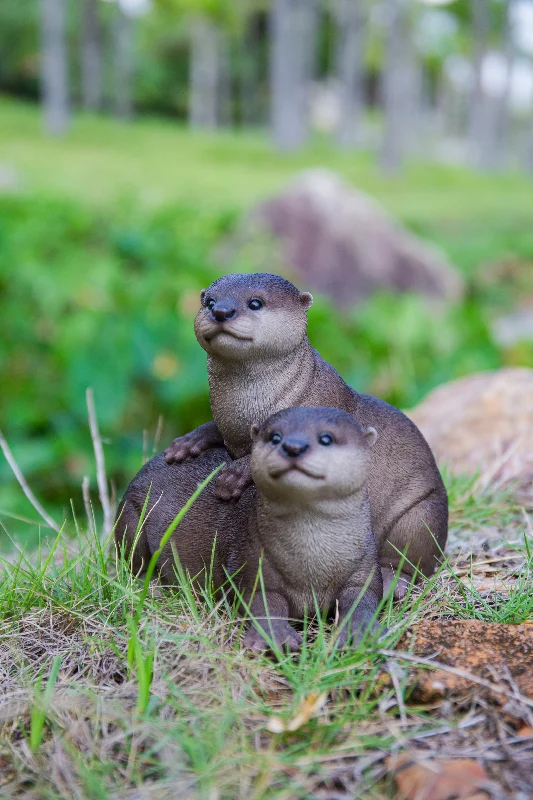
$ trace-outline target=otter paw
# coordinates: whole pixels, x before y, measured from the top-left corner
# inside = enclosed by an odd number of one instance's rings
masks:
[[[394,588],[393,600],[398,601],[403,600],[407,593],[412,581],[412,577],[406,573],[400,572],[397,582]],[[395,572],[390,568],[381,568],[383,581],[383,596],[387,598],[390,593],[392,584],[395,578]]]
[[[252,482],[249,467],[236,467],[236,461],[233,465],[223,470],[217,480],[216,483],[215,493],[218,498],[225,501],[237,501],[242,495],[244,491]]]
[[[264,631],[275,643],[279,649],[291,652],[296,652],[300,647],[302,643],[302,636],[287,623],[278,620],[272,622],[272,630]],[[264,637],[265,636],[252,626],[248,630],[243,641],[243,648],[255,651],[262,651],[270,649],[270,645]]]
[[[175,439],[163,453],[166,463],[178,463],[191,458],[195,458],[201,454],[206,448],[202,438],[195,435],[195,431]]]

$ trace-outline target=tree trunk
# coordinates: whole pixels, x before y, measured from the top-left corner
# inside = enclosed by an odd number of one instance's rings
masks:
[[[215,23],[206,17],[196,17],[191,26],[191,43],[189,89],[189,121],[192,128],[214,129],[218,126],[219,118],[219,100],[218,95],[220,87],[220,52],[219,33]]]
[[[101,0],[83,0],[82,19],[82,99],[84,108],[90,110],[96,110],[101,107],[102,97],[101,70],[101,28],[99,16],[99,4]]]
[[[364,104],[363,78],[364,74],[365,18],[365,10],[363,0],[336,0],[334,11],[337,45],[335,55],[335,70],[339,85],[339,93],[340,115],[336,139],[341,147],[353,147],[361,140],[360,131],[361,117]]]
[[[473,60],[474,74],[474,82],[470,105],[469,134],[469,157],[473,166],[482,166],[487,157],[488,130],[490,126],[490,111],[488,99],[483,86],[483,65],[487,51],[490,28],[490,8],[487,0],[471,0],[472,8],[472,31],[474,42],[474,56]]]
[[[66,131],[69,121],[68,80],[68,73],[66,49],[66,17],[65,0],[41,0],[41,91],[44,115],[44,123],[46,131],[52,135],[61,135]]]
[[[503,49],[505,57],[506,73],[505,82],[501,92],[491,105],[491,116],[489,128],[487,132],[487,151],[482,166],[490,170],[500,170],[506,167],[509,155],[509,138],[511,123],[511,110],[510,99],[512,83],[512,73],[516,55],[512,27],[513,0],[506,0],[506,26],[504,36]]]
[[[525,169],[529,174],[533,175],[533,110],[529,120],[528,128],[525,151]]]
[[[239,73],[238,84],[240,111],[240,121],[243,127],[247,127],[257,125],[264,121],[261,118],[259,96],[259,77],[260,71],[258,50],[259,46],[258,21],[257,15],[250,15],[243,36],[239,44]]]
[[[231,53],[230,40],[225,31],[218,28],[218,79],[217,102],[217,122],[219,126],[226,127],[230,127],[232,123],[232,86]]]
[[[410,130],[412,130],[412,108],[413,78],[412,61],[414,53],[408,0],[386,0],[386,31],[385,62],[382,76],[383,130],[383,139],[381,157],[381,163],[384,170],[392,173],[399,170],[404,160]]]
[[[114,90],[114,99],[115,115],[120,119],[126,120],[131,118],[133,111],[133,88],[134,66],[134,19],[123,11],[118,3],[115,17],[114,34],[115,61],[114,78],[115,83]]]
[[[270,16],[270,49],[271,119],[273,138],[276,145],[280,150],[295,150],[303,144],[308,134],[308,125],[309,85],[313,76],[316,53],[316,44],[319,12],[316,0],[273,0]]]

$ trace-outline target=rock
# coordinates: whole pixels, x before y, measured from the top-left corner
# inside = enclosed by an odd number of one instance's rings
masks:
[[[258,205],[242,222],[234,238],[223,247],[220,254],[226,263],[244,259],[247,267],[260,271],[280,272],[307,289],[329,295],[340,307],[358,303],[379,289],[397,292],[415,291],[435,300],[454,299],[462,295],[463,283],[457,272],[439,251],[421,242],[390,219],[377,202],[353,188],[333,172],[317,169],[304,172],[281,193]]]
[[[442,385],[429,394],[425,400],[408,414],[421,430],[429,443],[440,466],[447,465],[455,474],[474,474],[479,472],[485,485],[500,486],[514,484],[525,502],[533,501],[533,370],[525,368],[506,368],[495,372],[477,374]]]
[[[501,705],[505,706],[514,692],[513,683],[522,695],[533,700],[533,623],[524,623],[516,625],[489,623],[471,619],[467,620],[438,620],[423,622],[412,631],[408,632],[398,645],[398,650],[412,650],[413,654],[442,663],[459,671],[454,673],[440,669],[430,670],[422,668],[410,673],[409,682],[414,687],[412,698],[420,702],[429,703],[446,696],[452,696],[456,699],[474,694]],[[469,674],[502,688],[509,694],[504,694],[469,679]]]

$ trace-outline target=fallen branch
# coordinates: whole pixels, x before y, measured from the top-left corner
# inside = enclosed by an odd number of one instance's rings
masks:
[[[6,459],[14,475],[27,498],[45,522],[48,527],[59,533],[61,529],[47,513],[37,499],[30,488],[21,471],[13,455],[5,438],[0,429],[0,446]]]

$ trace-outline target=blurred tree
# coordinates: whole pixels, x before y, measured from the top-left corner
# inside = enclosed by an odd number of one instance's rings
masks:
[[[339,83],[339,96],[340,114],[337,135],[338,142],[343,147],[351,147],[357,144],[360,139],[359,132],[364,99],[364,88],[363,83],[364,69],[365,32],[368,9],[365,0],[333,0],[333,13],[336,29],[335,73]]]
[[[238,38],[238,65],[237,74],[240,110],[240,121],[243,126],[255,126],[264,121],[264,115],[261,109],[260,97],[261,91],[261,54],[263,33],[261,29],[262,15],[253,9],[245,18],[241,34]]]
[[[114,21],[114,107],[116,116],[120,119],[126,120],[132,117],[133,110],[134,49],[134,29],[135,21],[126,5],[119,0]]]
[[[384,8],[385,14],[385,51],[382,72],[383,136],[381,155],[381,165],[386,172],[396,172],[401,166],[404,159],[409,131],[413,124],[412,115],[413,111],[412,104],[414,47],[412,33],[411,3],[407,0],[385,0]]]
[[[314,73],[317,35],[320,9],[318,0],[272,0],[270,15],[270,70],[271,92],[271,121],[274,143],[280,150],[295,150],[303,144],[308,134],[308,115],[309,85]]]
[[[96,110],[101,107],[102,97],[102,33],[100,15],[100,6],[101,0],[83,0],[81,24],[82,70],[82,94],[83,106],[89,110]]]
[[[66,11],[65,0],[40,0],[41,4],[41,92],[44,115],[44,123],[46,131],[52,135],[62,135],[66,130],[69,122],[68,73],[66,47]]]
[[[501,169],[506,166],[509,154],[509,140],[511,121],[511,102],[510,98],[512,85],[512,72],[516,54],[512,23],[513,7],[513,0],[504,0],[505,14],[503,23],[502,50],[504,61],[505,74],[501,90],[493,104],[492,121],[489,132],[486,164],[487,168]]]
[[[471,33],[473,45],[473,57],[474,79],[470,107],[469,132],[468,130],[470,160],[474,166],[479,166],[483,163],[486,151],[489,108],[483,82],[483,69],[488,49],[491,24],[491,7],[488,0],[471,0]]]
[[[214,129],[223,121],[227,121],[229,116],[228,109],[228,44],[225,32],[219,24],[207,15],[195,15],[190,25],[190,38],[189,115],[190,126],[197,128]]]

